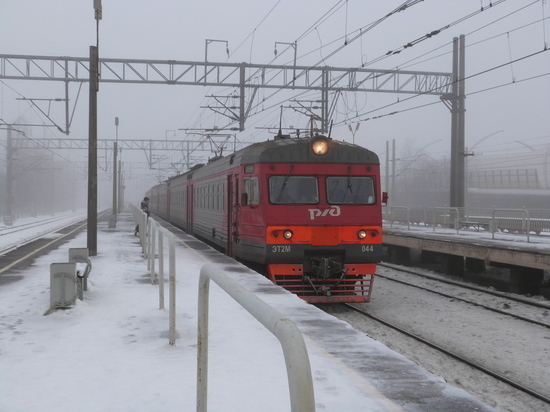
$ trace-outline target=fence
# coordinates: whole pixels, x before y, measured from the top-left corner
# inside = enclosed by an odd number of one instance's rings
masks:
[[[420,207],[392,206],[383,210],[383,217],[385,221],[390,223],[390,228],[395,224],[407,225],[409,231],[411,225],[422,226],[431,226],[434,232],[437,227],[455,229],[458,235],[460,230],[490,231],[494,239],[495,232],[521,233],[526,235],[529,243],[531,231],[537,235],[543,232],[550,232],[550,209],[544,209],[529,210],[525,209],[483,208]]]
[[[168,237],[169,283],[169,343],[174,346],[176,339],[176,323],[175,319],[176,301],[176,273],[175,239],[174,234],[165,229],[156,221],[134,205],[130,203],[130,209],[135,223],[139,224],[139,236],[144,257],[147,259],[147,268],[150,272],[151,276],[151,283],[153,286],[158,278],[159,290],[159,308],[164,310],[164,268],[165,264],[164,255],[164,237]],[[155,268],[157,253],[159,259],[158,272],[158,277]]]
[[[291,411],[315,412],[315,405],[312,376],[308,353],[302,334],[294,323],[211,264],[206,264],[201,269],[199,281],[197,356],[197,412],[207,412],[208,332],[209,280],[214,280],[218,285],[278,338],[281,343],[286,365],[289,384],[291,407]],[[131,203],[130,208],[135,222],[139,224],[139,234],[143,253],[148,262],[148,268],[151,273],[151,283],[154,285],[156,252],[159,252],[159,306],[163,309],[164,301],[163,295],[164,253],[163,239],[166,235],[169,239],[170,303],[170,344],[175,344],[175,246],[174,235]],[[158,236],[158,248],[156,241]]]

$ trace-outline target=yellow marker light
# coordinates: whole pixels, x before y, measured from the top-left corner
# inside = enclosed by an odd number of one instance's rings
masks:
[[[312,143],[312,148],[313,152],[317,155],[324,155],[328,152],[329,148],[329,143],[326,139],[318,138],[319,139],[315,139]]]
[[[293,234],[293,232],[289,230],[285,230],[287,231],[284,231],[283,236],[285,239],[290,240],[292,238]]]

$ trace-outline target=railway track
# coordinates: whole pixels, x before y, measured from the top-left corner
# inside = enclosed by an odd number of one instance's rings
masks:
[[[550,342],[550,304],[546,301],[538,301],[531,298],[512,295],[445,279],[415,270],[391,265],[379,264],[372,302],[365,304],[344,304],[321,308],[352,325],[356,329],[363,332],[436,374],[464,389],[496,409],[502,411],[550,410]]]
[[[355,311],[407,336],[416,340],[434,349],[490,376],[519,390],[544,402],[550,406],[550,397],[544,394],[540,393],[512,380],[501,374],[487,368],[482,365],[443,347],[433,342],[408,331],[396,325],[386,321],[363,310],[357,307],[353,304],[348,304],[344,303],[342,305]]]
[[[67,216],[60,216],[56,217],[51,217],[30,222],[22,224],[16,224],[16,225],[3,228],[0,228],[0,236],[3,236],[19,232],[25,230],[45,225],[45,224],[54,223],[63,219],[67,219]]]
[[[76,222],[85,218],[86,214],[69,215],[46,218],[27,223],[4,228],[0,229],[0,254],[6,253],[46,235],[68,226]]]
[[[433,285],[427,286],[423,286],[411,279],[407,280],[399,279],[392,275],[377,273],[377,277],[433,293],[442,296],[481,307],[487,310],[537,325],[550,328],[550,303],[526,298],[518,295],[508,294],[455,281],[449,280],[412,270],[402,268],[388,264],[379,264],[379,266],[390,268],[399,273],[407,273],[407,274],[452,286],[455,289],[464,289],[477,292],[474,297],[470,294],[468,298],[463,297],[460,292],[449,293],[434,289]],[[514,309],[519,310],[510,306],[510,302],[514,302],[520,305],[525,305],[531,308],[539,308],[541,312],[534,311],[527,316],[518,313],[514,313]],[[492,302],[489,304],[483,302],[483,295],[487,295],[495,297],[502,298],[496,303]],[[537,317],[542,320],[534,319]],[[543,316],[546,311],[547,315]]]

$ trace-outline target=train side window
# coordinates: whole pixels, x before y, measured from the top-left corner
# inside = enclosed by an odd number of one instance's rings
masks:
[[[247,178],[243,179],[243,193],[246,193],[246,204],[256,205],[260,203],[260,198],[258,178],[256,177]]]
[[[316,176],[271,176],[269,180],[270,202],[276,204],[317,204],[319,200],[318,182]]]
[[[327,199],[330,204],[375,204],[375,197],[374,182],[372,177],[364,176],[332,176],[326,178],[327,195]]]

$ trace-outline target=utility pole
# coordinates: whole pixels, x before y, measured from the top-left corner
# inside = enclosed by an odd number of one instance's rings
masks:
[[[464,80],[465,76],[465,36],[461,34],[460,39],[455,37],[453,40],[453,55],[452,90],[450,94],[441,96],[442,101],[447,105],[451,112],[451,152],[450,183],[450,206],[461,208],[465,207],[465,158],[466,154],[464,145],[465,141],[465,84]],[[446,103],[446,99],[450,104]]]
[[[458,123],[457,146],[458,151],[457,158],[457,207],[465,208],[465,193],[466,189],[465,184],[465,160],[466,156],[465,149],[465,83],[465,36],[460,34],[459,43],[459,72],[458,97]]]
[[[386,141],[386,156],[385,175],[385,191],[390,194],[390,186],[389,159],[389,141]],[[390,202],[394,200],[393,199],[389,198]]]
[[[465,169],[464,165],[465,161],[465,150],[464,145],[465,139],[464,135],[465,131],[465,102],[464,71],[465,67],[464,50],[464,34],[458,38],[453,38],[453,66],[454,80],[453,85],[452,116],[451,160],[450,206],[461,208],[465,207]]]
[[[119,214],[123,212],[124,206],[123,185],[122,164],[121,159],[119,159],[118,168],[118,200],[117,204],[118,208],[118,212]]]
[[[89,256],[97,256],[97,96],[99,80],[98,77],[99,54],[98,56],[99,34],[99,21],[102,17],[102,13],[101,0],[94,0],[94,6],[97,31],[97,42],[96,46],[90,46],[90,61],[89,84],[89,133],[88,164],[89,168],[88,175],[87,236],[87,244]]]
[[[89,104],[89,136],[88,159],[88,183],[87,244],[90,256],[97,256],[97,83],[97,63],[98,51],[96,46],[90,46],[90,71]]]
[[[397,193],[395,185],[396,183],[396,143],[395,139],[392,139],[392,173],[390,199],[395,198],[395,194]],[[389,201],[393,204],[396,204],[395,201]]]

